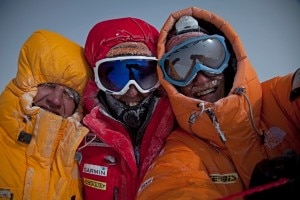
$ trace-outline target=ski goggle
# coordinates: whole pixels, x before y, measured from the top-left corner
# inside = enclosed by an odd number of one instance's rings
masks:
[[[201,71],[208,76],[213,76],[221,74],[228,65],[230,54],[227,49],[224,37],[217,35],[206,35],[190,39],[189,39],[172,48],[169,52],[163,55],[159,62],[159,64],[163,72],[165,79],[172,84],[178,86],[185,86],[189,84],[195,77],[199,71]]]
[[[96,85],[102,90],[107,93],[115,95],[121,95],[125,94],[128,90],[130,85],[134,85],[140,93],[147,93],[152,91],[156,89],[160,85],[158,80],[157,71],[157,58],[153,57],[139,56],[122,56],[120,57],[106,58],[96,62],[96,66],[94,69],[95,79]]]

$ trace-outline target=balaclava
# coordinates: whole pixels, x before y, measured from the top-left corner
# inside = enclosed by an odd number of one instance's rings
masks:
[[[92,67],[95,67],[95,63],[99,60],[109,57],[112,57],[130,55],[157,56],[156,47],[159,34],[156,28],[144,21],[136,18],[129,17],[125,18],[121,18],[103,21],[95,25],[91,30],[88,35],[85,47],[85,54],[87,59]],[[111,95],[100,91],[97,96],[101,102],[106,105],[113,116],[125,124],[134,132],[140,127],[145,120],[153,97],[153,95],[151,95],[135,106],[130,107],[117,100]]]

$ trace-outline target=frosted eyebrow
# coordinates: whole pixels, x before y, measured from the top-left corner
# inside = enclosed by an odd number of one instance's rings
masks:
[[[44,86],[54,88],[58,85],[60,85],[64,87],[64,92],[67,96],[69,98],[73,99],[77,105],[79,103],[80,97],[78,93],[78,92],[73,89],[63,85],[55,83],[51,83],[47,82],[48,83],[43,83],[38,86]]]

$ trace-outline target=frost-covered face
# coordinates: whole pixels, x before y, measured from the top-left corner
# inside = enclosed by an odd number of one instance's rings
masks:
[[[47,83],[38,86],[38,90],[36,95],[33,100],[33,105],[34,105],[60,116],[64,118],[66,118],[72,115],[73,114],[76,107],[75,99],[77,94],[76,95],[76,91],[65,86],[53,83]]]
[[[213,102],[212,103],[217,101],[225,96],[225,88],[224,77],[224,73],[218,75],[210,76],[203,74],[205,73],[199,72],[195,78],[193,79],[191,83],[186,86],[183,87],[179,87],[179,91],[186,96],[193,98],[198,99],[209,102]]]

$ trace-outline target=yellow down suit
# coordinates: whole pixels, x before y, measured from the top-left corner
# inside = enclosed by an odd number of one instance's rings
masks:
[[[292,149],[300,154],[300,100],[299,96],[300,70],[282,77],[277,77],[262,83],[260,83],[238,36],[231,26],[222,18],[208,11],[193,6],[173,13],[169,16],[161,30],[158,45],[158,58],[160,59],[165,52],[165,46],[168,34],[172,29],[179,18],[184,15],[189,15],[199,20],[199,26],[209,31],[214,29],[216,33],[222,33],[232,47],[231,53],[236,59],[236,70],[230,91],[227,96],[214,103],[207,102],[187,97],[182,94],[172,85],[164,79],[161,69],[158,67],[159,78],[168,95],[179,126],[167,139],[165,147],[149,169],[139,190],[138,200],[193,199],[217,199],[241,192],[248,188],[252,172],[256,164],[264,158],[271,158],[280,154],[287,149]],[[266,66],[269,70],[273,70],[273,66]]]
[[[91,74],[83,54],[83,50],[79,45],[56,33],[44,30],[38,30],[31,35],[23,45],[20,51],[18,63],[18,70],[15,78],[11,80],[2,93],[0,97],[0,199],[31,199],[35,200],[58,199],[81,199],[81,194],[78,175],[77,164],[74,158],[77,146],[88,131],[80,124],[81,116],[81,107],[79,106],[73,115],[65,119],[59,116],[32,105],[33,98],[36,94],[38,85],[47,82],[62,84],[74,89],[81,95],[87,81]]]

